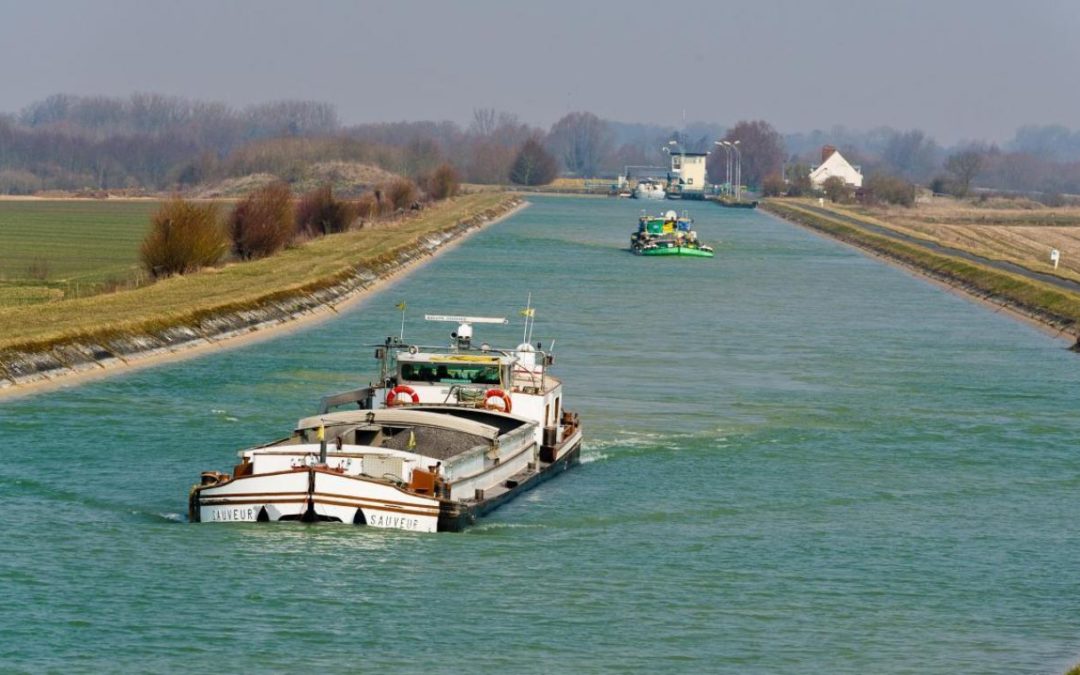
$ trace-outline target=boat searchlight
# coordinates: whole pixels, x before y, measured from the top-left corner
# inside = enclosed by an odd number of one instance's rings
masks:
[[[459,323],[458,328],[450,333],[451,338],[455,341],[454,345],[458,348],[467,349],[471,346],[471,341],[473,334],[472,324],[476,323],[491,324],[501,324],[505,325],[509,323],[506,318],[478,317],[451,315],[425,315],[425,320],[431,321]]]

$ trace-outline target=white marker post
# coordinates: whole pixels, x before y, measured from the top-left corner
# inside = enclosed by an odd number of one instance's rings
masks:
[[[1050,253],[1050,259],[1054,265],[1054,269],[1057,270],[1059,265],[1060,257],[1060,251],[1057,249],[1052,249]]]

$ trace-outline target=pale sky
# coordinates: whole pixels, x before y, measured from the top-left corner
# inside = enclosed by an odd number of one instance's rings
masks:
[[[569,110],[588,110],[608,119],[681,126],[683,118],[727,124],[743,119],[765,118],[784,133],[843,125],[860,130],[882,125],[925,130],[941,142],[1008,139],[1023,124],[1059,124],[1080,129],[1080,0],[890,0],[756,0],[688,2],[558,0],[453,2],[393,0],[378,2],[219,2],[0,0],[0,111],[13,112],[52,93],[125,96],[140,90],[241,105],[283,99],[309,99],[334,103],[343,123],[429,119],[468,122],[475,107],[495,107],[545,129]]]

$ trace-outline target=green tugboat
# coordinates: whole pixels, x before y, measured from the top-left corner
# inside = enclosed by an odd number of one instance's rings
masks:
[[[713,258],[715,254],[713,248],[698,241],[697,233],[692,229],[693,221],[685,213],[679,217],[675,211],[669,211],[661,217],[651,217],[644,213],[640,216],[638,229],[631,237],[631,250],[635,255],[652,256],[676,256]]]

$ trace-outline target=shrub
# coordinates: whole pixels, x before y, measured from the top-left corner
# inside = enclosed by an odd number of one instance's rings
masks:
[[[1063,207],[1066,205],[1066,201],[1062,194],[1055,192],[1048,193],[1041,193],[1037,201],[1048,207],[1057,208]]]
[[[243,259],[259,258],[270,255],[287,246],[295,232],[292,192],[286,183],[275,182],[254,192],[235,206],[230,216],[229,227],[234,254]]]
[[[151,218],[151,230],[140,246],[140,257],[145,268],[154,278],[191,272],[205,266],[211,266],[219,262],[229,248],[229,239],[220,219],[218,205],[211,203],[200,204],[176,197],[164,203]]]
[[[432,200],[442,200],[455,196],[459,190],[460,184],[460,180],[457,172],[452,165],[448,163],[444,163],[437,167],[431,176],[427,179],[425,188],[428,195]]]
[[[874,174],[866,179],[863,187],[868,201],[900,205],[909,207],[915,204],[916,186],[901,178],[885,174]]]
[[[354,202],[354,206],[357,217],[367,220],[375,218],[379,216],[379,203],[376,197],[373,193],[365,193]]]
[[[851,187],[847,185],[843,179],[838,176],[832,176],[823,181],[822,188],[826,196],[831,202],[838,203],[844,203],[849,202],[852,194]]]
[[[932,193],[936,195],[950,195],[954,193],[954,189],[949,178],[941,175],[933,177],[928,186]]]
[[[784,193],[786,187],[783,178],[778,174],[772,174],[766,176],[762,183],[762,194],[766,197],[774,197],[779,196]]]
[[[346,231],[355,218],[355,214],[351,204],[334,198],[330,185],[315,189],[305,194],[297,205],[295,223],[297,233],[305,233],[310,236],[318,236]]]
[[[418,201],[419,192],[417,187],[411,180],[404,178],[397,178],[384,185],[382,189],[382,193],[385,200],[393,211],[410,208],[414,202]]]
[[[29,195],[42,188],[42,182],[40,178],[30,171],[19,169],[4,169],[0,171],[0,194],[25,195]]]
[[[814,187],[809,177],[810,171],[810,167],[806,164],[800,163],[786,166],[786,176],[787,180],[786,187],[786,194],[790,197],[798,197],[810,195],[814,192]]]

